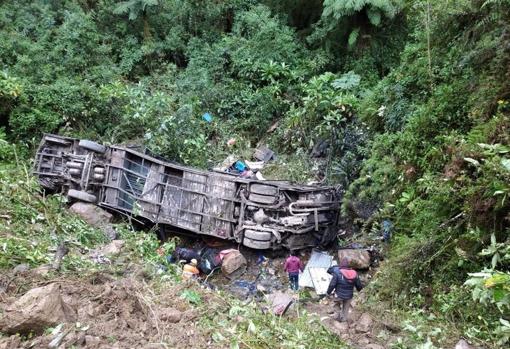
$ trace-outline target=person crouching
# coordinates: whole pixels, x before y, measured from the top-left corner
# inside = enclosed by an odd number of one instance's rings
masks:
[[[350,268],[347,259],[342,259],[339,266],[332,266],[326,271],[333,276],[327,290],[327,296],[331,295],[333,291],[336,291],[337,301],[340,307],[340,312],[337,320],[341,322],[349,321],[349,310],[353,296],[354,286],[359,292],[363,287],[356,271]]]
[[[182,277],[184,280],[188,280],[195,277],[199,275],[199,271],[197,267],[197,259],[193,259],[189,262],[191,263],[186,264],[183,266]]]

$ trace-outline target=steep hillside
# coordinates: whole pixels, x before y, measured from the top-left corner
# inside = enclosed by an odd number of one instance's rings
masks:
[[[23,262],[35,267],[51,261],[51,253],[62,240],[75,240],[87,248],[103,243],[101,235],[78,220],[63,214],[59,197],[42,198],[30,175],[30,159],[42,132],[52,132],[113,143],[143,143],[153,154],[205,169],[225,159],[227,155],[242,157],[259,143],[268,144],[278,155],[278,160],[266,170],[265,176],[303,181],[316,180],[339,186],[343,192],[341,229],[353,240],[378,241],[384,220],[391,222],[393,239],[384,247],[385,259],[366,292],[366,307],[388,312],[402,324],[402,340],[396,347],[442,347],[460,336],[487,347],[506,347],[510,339],[510,0],[364,0],[284,1],[224,0],[211,2],[172,0],[103,0],[33,1],[21,0],[0,3],[0,171],[1,177],[0,228],[3,250],[0,266],[7,271]],[[62,270],[76,273],[85,261],[66,256]],[[202,119],[205,112],[212,116],[211,123]],[[309,337],[305,345],[315,345]]]

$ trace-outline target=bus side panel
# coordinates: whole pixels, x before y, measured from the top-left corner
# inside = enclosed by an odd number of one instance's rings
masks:
[[[190,189],[188,190],[183,190],[181,203],[178,222],[179,226],[191,229],[197,231],[201,231],[202,221],[202,216],[204,204],[204,194],[206,191],[207,175],[198,174],[185,171],[183,174],[183,181],[182,185],[184,189]]]
[[[231,200],[235,200],[236,183],[228,180],[224,177],[211,175],[209,178],[209,188],[208,193],[209,197],[204,208],[204,213],[208,214],[208,216],[204,216],[202,230],[205,234],[209,234],[224,238],[232,238],[232,223],[235,203]]]

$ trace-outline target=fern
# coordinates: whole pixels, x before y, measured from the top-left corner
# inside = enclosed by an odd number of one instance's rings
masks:
[[[350,34],[348,38],[348,48],[350,49],[354,48],[358,38],[360,30],[360,28],[355,28]]]

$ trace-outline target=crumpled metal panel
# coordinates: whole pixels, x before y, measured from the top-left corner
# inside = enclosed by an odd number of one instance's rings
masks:
[[[299,279],[299,287],[308,287],[315,288],[311,273],[310,272],[310,268],[321,268],[327,270],[333,263],[333,257],[326,252],[319,251],[313,250],[309,260],[302,274]]]

